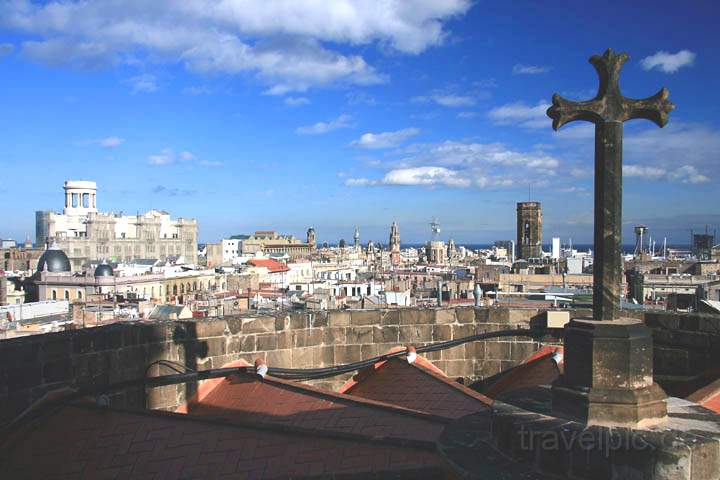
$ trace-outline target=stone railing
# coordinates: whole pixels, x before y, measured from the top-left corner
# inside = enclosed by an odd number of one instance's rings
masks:
[[[281,314],[273,316],[242,316],[193,321],[120,323],[100,327],[25,337],[0,341],[0,423],[12,418],[50,391],[65,387],[74,388],[106,384],[170,372],[156,366],[146,373],[147,366],[158,359],[174,360],[196,370],[215,368],[240,359],[250,362],[262,357],[271,366],[293,368],[321,367],[358,361],[381,354],[396,346],[410,343],[419,345],[464,337],[477,333],[527,327],[533,319],[542,317],[543,312],[533,309],[459,307],[435,309],[360,310]],[[692,375],[717,364],[720,341],[720,316],[647,313],[647,322],[656,332],[655,366],[657,374]],[[542,345],[527,337],[504,337],[474,342],[428,354],[427,358],[450,377],[463,379],[468,382],[489,377],[518,363],[536,351]],[[190,383],[152,389],[130,388],[109,395],[114,405],[173,409],[196,391],[198,385]],[[351,376],[345,375],[321,382],[324,387],[337,388]],[[572,314],[578,316],[588,312],[577,311]]]

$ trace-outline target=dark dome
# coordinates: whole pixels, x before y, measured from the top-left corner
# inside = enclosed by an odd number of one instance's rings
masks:
[[[112,267],[108,264],[104,262],[97,266],[94,272],[94,276],[97,277],[104,277],[113,276],[114,274]]]
[[[39,259],[37,270],[40,271],[45,271],[53,273],[64,272],[71,272],[71,266],[68,258],[64,252],[54,243],[50,248],[45,251]]]

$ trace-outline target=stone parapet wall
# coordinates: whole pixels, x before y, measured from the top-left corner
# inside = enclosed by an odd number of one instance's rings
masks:
[[[195,321],[121,323],[87,329],[32,336],[0,341],[0,424],[12,418],[50,391],[65,387],[73,388],[102,385],[173,372],[156,366],[146,372],[148,365],[157,360],[171,360],[197,370],[216,368],[241,359],[251,362],[262,357],[270,366],[293,368],[320,367],[354,362],[381,354],[394,347],[410,343],[416,346],[464,337],[478,333],[528,327],[530,322],[544,315],[539,309],[526,309],[457,307],[433,309],[356,310],[281,314],[266,316],[247,315]],[[647,323],[655,330],[656,350],[656,373],[665,374],[676,371],[683,375],[718,363],[719,330],[706,331],[719,326],[720,316],[657,314],[648,314]],[[427,358],[450,377],[472,381],[487,378],[520,362],[540,348],[541,344],[527,337],[504,337],[470,343],[427,354]],[[113,405],[173,409],[196,391],[198,385],[190,383],[152,389],[128,388],[109,396]],[[335,390],[351,376],[346,375],[314,383]],[[574,311],[573,316],[587,315],[586,311]],[[560,343],[559,339],[549,338],[550,343]]]

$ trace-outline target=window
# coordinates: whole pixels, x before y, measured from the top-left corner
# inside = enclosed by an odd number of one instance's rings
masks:
[[[89,194],[90,193],[82,193],[82,204],[83,208],[88,208],[90,207]]]
[[[70,295],[68,290],[65,290],[64,293],[64,298],[65,300],[69,300],[70,299]]]
[[[56,290],[52,290],[51,295],[52,300],[57,300],[57,294]]]
[[[80,300],[83,298],[82,292],[83,291],[79,290],[77,292],[77,299]]]

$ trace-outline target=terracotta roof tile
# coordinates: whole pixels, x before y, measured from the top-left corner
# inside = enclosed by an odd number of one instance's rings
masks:
[[[252,259],[247,262],[248,265],[259,267],[263,267],[267,268],[270,273],[283,272],[291,270],[284,264],[275,260],[269,259]]]
[[[414,470],[414,478],[445,478],[444,463],[434,451],[342,438],[331,438],[304,432],[274,431],[211,421],[190,416],[156,411],[131,412],[80,405],[68,405],[16,432],[15,442],[0,453],[0,478],[133,478],[146,477],[172,479],[177,478],[282,478],[318,475],[354,474],[359,475],[399,473]]]
[[[410,364],[402,357],[379,362],[356,375],[354,379],[341,388],[341,393],[386,402],[452,419],[457,418],[486,409],[491,403],[490,399],[444,376],[441,371],[419,355],[414,363]]]
[[[473,388],[477,388],[482,393],[491,398],[496,399],[509,392],[523,388],[542,385],[549,385],[561,375],[562,356],[559,361],[559,365],[553,357],[556,352],[562,354],[563,348],[559,346],[545,346],[526,359],[522,363],[499,374],[495,377],[482,382],[477,382]]]
[[[253,374],[236,374],[220,380],[209,386],[203,385],[196,398],[177,410],[198,416],[221,418],[264,424],[274,424],[320,431],[337,432],[374,438],[387,438],[434,441],[438,438],[447,422],[444,418],[386,403],[330,392],[299,383],[286,381],[268,376],[263,379]]]

